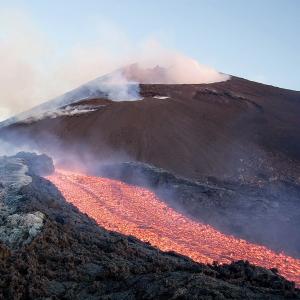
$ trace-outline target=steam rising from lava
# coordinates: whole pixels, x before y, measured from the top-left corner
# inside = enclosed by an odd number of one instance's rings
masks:
[[[96,220],[98,224],[109,230],[113,230],[128,235],[132,235],[165,251],[175,251],[189,257],[198,262],[210,263],[217,261],[227,264],[233,260],[248,260],[254,264],[269,268],[275,267],[288,279],[300,284],[300,260],[288,256],[283,253],[277,254],[265,247],[253,244],[221,233],[210,226],[193,221],[170,208],[158,199],[155,194],[144,188],[131,186],[115,180],[105,178],[95,177],[60,170],[48,177],[60,190],[68,201],[72,203],[85,213]]]

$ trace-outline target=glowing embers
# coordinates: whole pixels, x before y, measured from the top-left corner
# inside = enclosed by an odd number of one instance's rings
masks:
[[[279,272],[288,279],[300,284],[300,260],[282,254],[277,254],[265,247],[256,245],[221,233],[210,226],[195,222],[175,211],[166,205],[153,193],[144,188],[133,186],[111,179],[95,177],[63,171],[58,171],[53,175],[48,177],[60,190],[67,200],[96,220],[99,224],[107,229],[134,236],[148,242],[164,251],[171,250],[187,256],[198,262],[211,263],[215,260],[224,263],[242,259],[267,268],[277,267]]]

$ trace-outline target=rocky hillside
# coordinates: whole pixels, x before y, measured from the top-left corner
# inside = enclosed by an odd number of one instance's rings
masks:
[[[0,129],[0,138],[14,143],[34,146],[60,159],[68,159],[73,158],[76,162],[81,161],[86,165],[105,160],[118,161],[134,160],[151,164],[187,178],[198,179],[202,176],[211,176],[248,182],[289,178],[299,183],[300,165],[300,92],[287,90],[261,84],[239,78],[233,77],[230,80],[208,84],[140,84],[141,100],[117,102],[100,97],[75,102],[58,112],[30,118]],[[76,98],[76,92],[72,97]]]
[[[174,253],[164,253],[134,238],[107,231],[97,226],[95,222],[79,212],[76,208],[66,202],[58,190],[48,181],[40,177],[53,171],[53,167],[47,157],[23,153],[13,157],[1,157],[0,162],[0,199],[1,203],[0,234],[0,298],[5,299],[200,299],[300,299],[300,291],[294,288],[294,285],[278,275],[276,270],[267,270],[241,261],[226,265],[202,265]]]

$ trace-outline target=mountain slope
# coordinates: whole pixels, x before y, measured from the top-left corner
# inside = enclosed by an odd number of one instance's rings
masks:
[[[96,109],[80,114],[59,116],[55,118],[46,117],[37,121],[33,119],[13,124],[0,129],[1,138],[28,144],[30,139],[35,146],[51,153],[55,158],[67,149],[69,158],[73,154],[87,165],[91,161],[112,160],[136,160],[152,164],[188,178],[198,179],[203,176],[211,176],[233,178],[247,181],[286,177],[295,181],[299,180],[300,142],[300,92],[286,90],[233,77],[227,81],[209,84],[189,85],[142,84],[139,91],[144,100],[116,102],[105,99],[84,100],[70,106],[87,105]]]

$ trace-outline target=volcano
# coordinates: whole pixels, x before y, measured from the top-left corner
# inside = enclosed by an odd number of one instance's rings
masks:
[[[300,238],[298,232],[300,225],[300,92],[282,89],[223,74],[218,82],[185,84],[170,82],[169,71],[158,66],[152,69],[142,70],[136,64],[97,79],[62,96],[0,124],[0,139],[17,147],[25,146],[53,156],[59,170],[46,178],[51,181],[67,200],[106,229],[133,236],[164,251],[175,251],[200,263],[211,263],[215,260],[224,263],[244,259],[263,267],[271,268],[273,263],[280,273],[299,285]],[[177,227],[177,235],[171,234]]]
[[[174,84],[168,76],[169,70],[157,66],[151,69],[143,69],[135,64],[98,78],[60,97],[2,123],[0,130],[0,138],[18,146],[26,146],[48,154],[60,165],[85,170],[97,175],[103,164],[120,164],[130,161],[153,166],[190,181],[188,184],[179,184],[179,189],[175,187],[179,180],[171,180],[167,188],[172,191],[172,196],[180,210],[223,231],[270,247],[277,251],[286,251],[300,258],[300,238],[295,232],[299,226],[300,214],[299,194],[300,174],[300,92],[287,90],[221,74],[219,82],[200,84]],[[127,180],[123,168],[112,176],[118,179]],[[200,182],[205,188],[200,188],[192,182]],[[154,172],[154,177],[160,176],[158,172]]]
[[[148,163],[184,177],[197,180],[205,176],[247,181],[260,180],[267,178],[290,178],[295,181],[299,181],[300,142],[300,92],[292,91],[249,81],[232,76],[229,80],[207,84],[143,84],[135,85],[140,76],[143,82],[151,82],[153,77],[158,76],[164,82],[164,73],[161,68],[157,67],[150,71],[138,72],[135,68],[132,76],[126,75],[130,80],[126,85],[126,90],[134,88],[133,99],[139,101],[114,101],[108,98],[107,87],[104,92],[100,83],[111,76],[101,77],[97,82],[97,89],[90,88],[95,82],[83,86],[22,116],[22,118],[14,118],[3,123],[0,132],[1,138],[31,144],[49,153],[54,157],[60,150],[65,151],[87,164],[91,161],[110,160],[126,161],[130,160]],[[58,111],[52,110],[58,106],[62,108]],[[36,111],[42,111],[44,114],[37,115]],[[139,97],[135,94],[139,88]],[[127,74],[126,68],[122,71]]]

